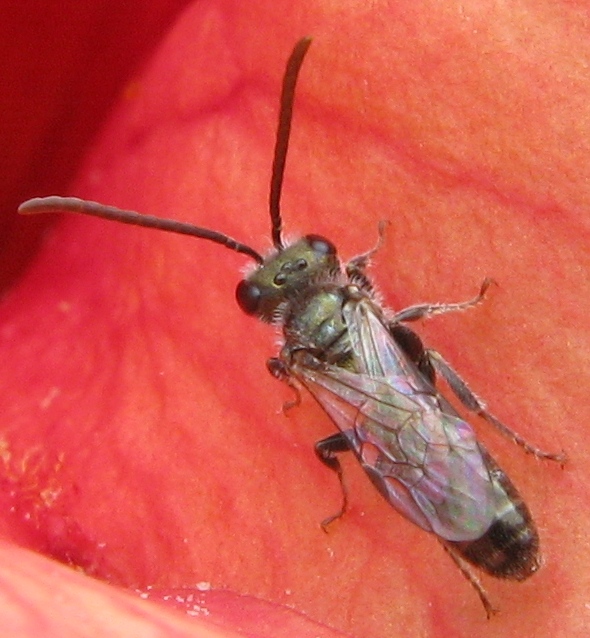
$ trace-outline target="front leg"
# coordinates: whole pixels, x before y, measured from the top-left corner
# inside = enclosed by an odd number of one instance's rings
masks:
[[[267,368],[272,376],[284,382],[293,390],[295,397],[292,401],[288,401],[283,404],[283,412],[285,413],[289,410],[301,404],[301,394],[298,386],[289,373],[286,364],[281,359],[273,357],[267,360]]]
[[[373,256],[382,246],[384,239],[385,226],[389,223],[385,221],[380,221],[378,227],[378,240],[375,246],[368,251],[351,259],[346,265],[346,274],[350,282],[353,283],[366,292],[370,293],[373,289],[372,283],[366,273],[366,270]]]
[[[336,472],[342,491],[343,500],[340,510],[335,514],[322,521],[321,526],[326,533],[328,527],[333,521],[342,517],[348,507],[348,496],[346,487],[343,478],[343,472],[341,464],[337,456],[338,453],[346,452],[351,450],[348,440],[343,433],[339,432],[317,442],[315,445],[315,452],[320,461],[329,468]]]

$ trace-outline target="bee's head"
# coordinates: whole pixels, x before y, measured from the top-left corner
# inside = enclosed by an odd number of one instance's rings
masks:
[[[236,298],[240,307],[246,314],[255,315],[265,321],[272,322],[276,310],[281,304],[290,300],[293,296],[326,273],[339,269],[339,264],[336,249],[333,243],[321,236],[310,234],[270,256],[255,270],[237,285]]]

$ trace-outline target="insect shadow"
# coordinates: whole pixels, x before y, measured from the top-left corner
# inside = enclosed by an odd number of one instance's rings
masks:
[[[464,407],[490,424],[535,457],[565,463],[565,455],[545,452],[531,445],[492,414],[439,352],[427,348],[406,323],[473,307],[482,301],[492,280],[486,279],[474,299],[458,303],[417,304],[396,312],[387,312],[377,303],[366,267],[378,246],[342,265],[332,241],[311,233],[288,245],[283,242],[280,200],[291,127],[296,81],[311,40],[305,37],[296,44],[287,63],[283,80],[269,198],[273,252],[265,257],[252,248],[218,231],[78,199],[55,196],[31,199],[20,206],[19,213],[72,212],[199,237],[249,256],[259,266],[237,285],[236,299],[243,312],[281,327],[285,341],[277,357],[267,361],[270,372],[299,391],[302,386],[310,392],[338,428],[338,432],[316,443],[315,451],[321,462],[337,473],[344,497],[340,510],[322,523],[324,529],[347,510],[348,499],[338,454],[352,451],[376,488],[399,513],[423,529],[434,534],[476,590],[489,618],[495,611],[471,565],[494,577],[522,581],[534,574],[541,565],[538,534],[529,510],[513,484],[479,441],[471,427],[436,388],[437,375],[443,378]]]

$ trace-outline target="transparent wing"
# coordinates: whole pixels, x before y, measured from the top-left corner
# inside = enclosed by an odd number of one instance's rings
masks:
[[[344,307],[343,314],[348,330],[351,348],[353,352],[357,371],[373,377],[389,379],[406,379],[408,388],[404,385],[404,393],[415,393],[422,392],[435,398],[435,393],[427,380],[421,375],[413,364],[398,346],[380,317],[376,313],[375,306],[368,300],[347,302]]]
[[[456,415],[441,410],[437,394],[406,358],[368,301],[348,303],[344,311],[357,371],[353,372],[331,365],[294,364],[292,371],[309,390],[343,433],[370,478],[387,500],[406,517],[421,527],[451,541],[465,541],[480,538],[489,527],[496,514],[493,486],[478,443],[470,426]]]

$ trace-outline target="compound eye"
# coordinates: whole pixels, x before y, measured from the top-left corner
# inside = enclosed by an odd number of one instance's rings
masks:
[[[238,285],[236,291],[236,301],[245,314],[252,315],[257,313],[261,297],[261,289],[255,284],[246,280],[242,280]]]
[[[337,251],[335,245],[327,239],[321,236],[311,234],[313,235],[306,235],[305,238],[309,245],[315,253],[322,255],[335,255]]]

